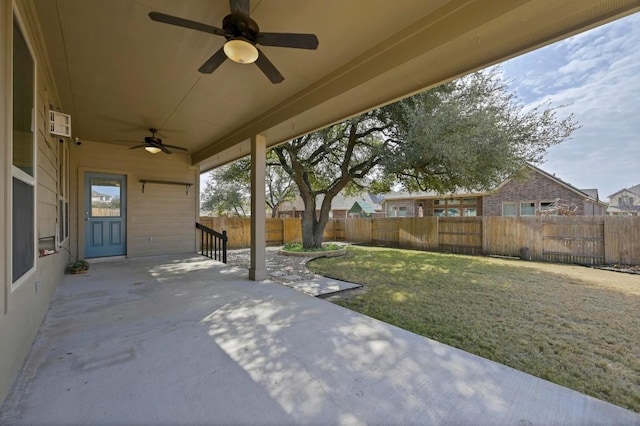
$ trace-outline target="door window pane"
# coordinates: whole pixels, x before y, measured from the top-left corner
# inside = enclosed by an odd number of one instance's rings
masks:
[[[121,192],[120,181],[103,178],[91,178],[91,215],[95,217],[117,217],[121,216]]]

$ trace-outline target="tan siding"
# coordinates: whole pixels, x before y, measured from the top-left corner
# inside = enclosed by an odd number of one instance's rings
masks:
[[[10,246],[2,244],[0,248],[0,274],[3,284],[0,290],[0,335],[2,339],[0,346],[0,402],[4,399],[31,346],[49,305],[52,296],[63,274],[69,258],[65,249],[49,256],[36,258],[36,271],[21,285],[12,291],[10,279],[6,279],[11,258]],[[24,25],[25,35],[34,52],[37,67],[36,72],[36,159],[37,163],[36,178],[36,237],[54,235],[56,228],[57,213],[56,204],[56,192],[58,176],[56,139],[49,137],[45,118],[50,104],[60,105],[49,72],[49,67],[42,49],[44,41],[34,36],[33,23],[30,4],[17,0],[15,4]],[[11,111],[10,97],[0,96],[0,128],[3,132],[0,142],[0,192],[0,223],[7,224],[6,232],[11,232],[11,226],[5,214],[12,207],[7,203],[10,198],[8,190],[10,183],[5,180],[5,176],[10,175],[10,164],[11,122],[8,118]],[[12,50],[9,42],[13,16],[12,2],[0,2],[0,63],[10,63]],[[11,83],[4,67],[0,67],[0,93],[10,93]]]
[[[72,228],[78,232],[78,245],[74,244],[72,252],[83,252],[83,221],[78,221],[78,214],[82,214],[85,172],[94,172],[127,175],[127,257],[133,257],[190,252],[196,252],[196,232],[195,228],[197,205],[197,181],[199,177],[197,168],[189,166],[189,156],[176,153],[169,155],[160,153],[152,155],[143,150],[129,150],[127,146],[121,146],[91,142],[86,142],[79,146],[71,145],[71,162],[74,172],[71,177]],[[194,184],[188,189],[183,185],[147,183],[143,186],[139,181],[144,179],[150,180],[182,182]]]

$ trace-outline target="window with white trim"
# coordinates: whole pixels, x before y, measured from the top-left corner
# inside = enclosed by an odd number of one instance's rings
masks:
[[[521,202],[520,205],[520,215],[523,216],[535,216],[535,203],[533,202]]]
[[[69,153],[69,144],[60,138],[58,156],[58,170],[59,174],[58,179],[58,213],[57,217],[58,223],[58,240],[59,244],[65,241],[69,236],[69,200],[68,196],[69,190],[68,175]]]
[[[517,207],[516,203],[512,202],[506,202],[502,204],[502,216],[517,216]]]
[[[35,269],[36,250],[35,215],[35,172],[36,168],[35,149],[35,91],[36,85],[35,62],[27,41],[20,27],[16,16],[14,14],[13,25],[12,80],[12,109],[13,113],[12,132],[12,200],[11,209],[12,237],[11,243],[12,265],[12,287],[18,286],[22,278]]]

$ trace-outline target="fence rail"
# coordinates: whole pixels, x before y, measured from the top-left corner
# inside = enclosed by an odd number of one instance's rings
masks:
[[[640,264],[640,217],[598,216],[559,217],[483,217],[441,218],[437,217],[405,218],[342,219],[329,221],[324,233],[325,240],[330,240],[432,251],[519,257],[525,252],[531,260],[593,265],[600,264]],[[244,248],[250,245],[250,218],[221,218],[201,217],[201,223],[211,228],[227,230],[229,238],[228,248]],[[266,223],[267,244],[276,245],[302,240],[300,219],[284,218],[267,218]]]

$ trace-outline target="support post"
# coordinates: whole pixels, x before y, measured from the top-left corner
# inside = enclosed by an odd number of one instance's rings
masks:
[[[256,281],[260,281],[267,278],[266,267],[266,234],[265,229],[266,217],[265,198],[266,152],[266,140],[264,136],[260,135],[256,135],[251,138],[251,243],[250,247],[251,255],[251,263],[249,271],[249,279]]]

